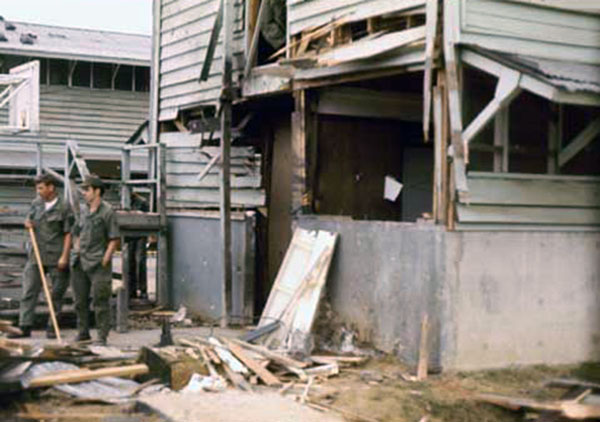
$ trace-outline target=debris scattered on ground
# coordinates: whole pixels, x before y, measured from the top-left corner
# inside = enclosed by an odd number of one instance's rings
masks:
[[[519,397],[513,397],[496,394],[481,394],[477,396],[478,400],[506,408],[515,411],[520,411],[524,410],[536,412],[545,417],[555,419],[561,417],[573,420],[594,419],[600,418],[600,384],[592,383],[575,379],[562,379],[550,381],[546,384],[550,387],[567,389],[561,399],[549,400],[542,400]]]

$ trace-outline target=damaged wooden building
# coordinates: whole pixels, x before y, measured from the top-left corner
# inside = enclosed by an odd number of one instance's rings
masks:
[[[235,0],[154,0],[150,138],[166,147],[165,177],[170,246],[170,302],[184,304],[210,318],[248,319],[262,306],[296,227],[328,230],[340,234],[329,277],[326,298],[336,315],[363,340],[413,362],[416,358],[421,320],[426,313],[431,321],[433,367],[470,369],[518,364],[579,362],[597,357],[600,350],[600,141],[600,14],[575,2],[531,0]],[[231,263],[219,246],[219,207],[231,215]]]

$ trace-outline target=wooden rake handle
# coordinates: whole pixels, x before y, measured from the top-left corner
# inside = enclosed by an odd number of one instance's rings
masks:
[[[58,342],[62,343],[59,327],[57,321],[52,299],[45,274],[36,238],[33,228],[29,227],[28,230],[31,240],[38,267],[40,274],[45,295],[49,308],[49,310],[53,326]]]

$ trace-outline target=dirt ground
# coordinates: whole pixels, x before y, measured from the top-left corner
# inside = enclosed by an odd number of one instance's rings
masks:
[[[522,414],[501,409],[491,405],[478,402],[472,398],[476,393],[496,393],[542,399],[558,398],[565,390],[545,388],[543,384],[549,379],[561,377],[572,377],[600,382],[600,364],[591,364],[553,367],[541,366],[489,371],[432,375],[424,382],[407,381],[402,377],[411,372],[393,357],[372,360],[363,366],[344,369],[340,375],[314,385],[309,394],[309,402],[322,404],[342,412],[346,420],[392,422],[417,422],[427,415],[429,422],[474,422],[519,421],[524,419]],[[23,421],[16,415],[24,411],[46,413],[58,412],[69,415],[68,421],[141,422],[156,422],[160,420],[157,416],[142,414],[132,405],[107,405],[84,403],[51,390],[40,390],[0,399],[0,421]],[[233,406],[223,412],[235,412]],[[55,419],[43,419],[50,422]]]

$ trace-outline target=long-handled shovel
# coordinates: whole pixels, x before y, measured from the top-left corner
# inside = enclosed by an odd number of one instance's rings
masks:
[[[57,321],[52,299],[46,278],[38,246],[33,228],[28,229],[33,247],[37,263],[40,274],[45,295],[49,308],[50,313],[53,326],[58,342],[62,343],[59,327]]]

